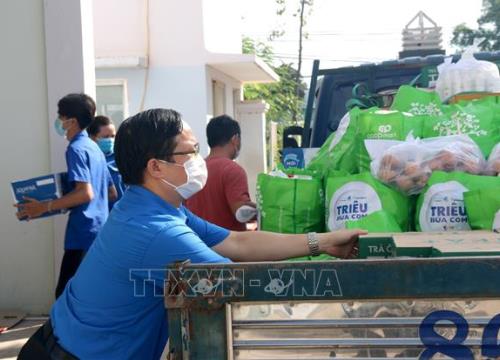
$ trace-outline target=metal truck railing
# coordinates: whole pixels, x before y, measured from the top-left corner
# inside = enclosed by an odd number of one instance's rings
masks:
[[[500,326],[500,257],[362,260],[315,262],[273,262],[269,263],[197,264],[179,263],[169,268],[165,302],[168,311],[170,359],[431,359],[445,358],[464,359],[495,358],[500,355],[500,347],[497,339]]]

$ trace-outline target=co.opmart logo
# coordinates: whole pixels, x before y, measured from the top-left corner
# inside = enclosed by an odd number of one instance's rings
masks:
[[[392,128],[392,126],[390,125],[380,125],[378,129],[379,132],[383,134],[387,134],[387,133],[391,132]]]

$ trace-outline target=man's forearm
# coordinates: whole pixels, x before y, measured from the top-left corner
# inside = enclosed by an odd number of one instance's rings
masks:
[[[223,255],[230,258],[234,261],[263,261],[282,260],[295,257],[309,255],[309,249],[307,241],[307,236],[304,234],[282,234],[258,231],[252,232],[234,232],[230,235],[234,239],[229,239],[232,244],[226,248],[222,249]],[[216,246],[214,250],[219,251]]]
[[[83,189],[77,189],[65,195],[58,199],[53,200],[49,210],[59,210],[72,208],[89,202],[92,200],[92,196],[88,192]]]

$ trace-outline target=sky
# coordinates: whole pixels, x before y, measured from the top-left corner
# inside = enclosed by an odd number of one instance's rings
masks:
[[[464,23],[473,28],[477,28],[477,20],[481,13],[481,0],[336,0],[314,0],[312,11],[307,20],[306,30],[309,35],[303,46],[303,75],[307,77],[311,72],[313,59],[321,59],[320,68],[329,68],[356,65],[366,62],[375,62],[398,58],[398,52],[402,50],[402,30],[413,17],[421,10],[442,27],[443,39],[443,47],[449,55],[456,51],[450,44],[453,28],[460,23]],[[298,17],[293,17],[290,13],[298,7],[299,0],[286,0],[289,10],[283,17],[277,16],[275,0],[242,0],[241,4],[242,26],[242,35],[266,42],[270,32],[275,29],[284,29],[285,35],[270,43],[277,57],[285,62],[296,62],[298,50]]]

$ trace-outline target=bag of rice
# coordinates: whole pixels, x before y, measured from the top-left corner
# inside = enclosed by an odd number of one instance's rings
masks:
[[[500,177],[482,176],[468,174],[460,172],[453,172],[449,173],[438,171],[432,174],[427,185],[420,195],[417,201],[417,208],[415,220],[417,231],[453,231],[470,230],[467,213],[464,203],[464,192],[482,189],[494,188],[500,186]]]
[[[404,195],[380,182],[369,173],[364,173],[353,175],[349,175],[332,173],[326,182],[326,223],[327,229],[331,231],[346,228],[346,221],[355,221],[360,219],[375,212],[383,210],[393,216],[400,228],[405,231],[408,229],[408,223],[410,204],[409,199]]]
[[[341,170],[350,173],[354,173],[358,171],[355,162],[355,152],[358,115],[362,112],[359,108],[354,108],[344,115],[339,124],[337,131],[329,136],[314,158],[310,162],[306,167],[306,169],[314,171],[326,177],[328,172]]]
[[[464,193],[464,198],[465,206],[471,228],[475,230],[478,229],[500,231],[500,187],[491,187],[493,188],[475,190]]]
[[[477,100],[469,101],[463,101],[457,104],[447,105],[442,107],[443,115],[430,118],[424,121],[424,127],[423,134],[424,138],[441,136],[458,135],[468,135],[480,148],[484,156],[488,156],[493,148],[500,140],[500,107],[495,97],[492,96]]]
[[[441,107],[442,103],[437,92],[420,89],[407,85],[402,85],[398,90],[390,109],[410,113],[414,115],[422,115],[431,116],[442,115]]]
[[[273,171],[269,174],[259,174],[257,180],[257,205],[259,212],[259,226],[261,230],[282,233],[293,233],[322,232],[324,228],[324,195],[322,178],[315,173],[307,170],[290,168],[290,169]]]
[[[394,216],[383,210],[372,213],[358,220],[350,221],[352,220],[346,222],[345,225],[347,229],[361,229],[365,230],[369,232],[402,232],[401,228],[394,217]]]

